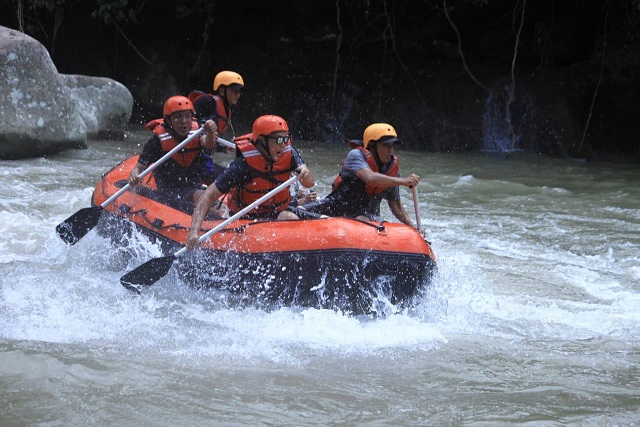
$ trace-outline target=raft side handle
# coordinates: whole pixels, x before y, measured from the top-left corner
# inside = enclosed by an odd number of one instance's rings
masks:
[[[122,214],[127,215],[131,212],[132,207],[124,203],[120,205],[119,204],[118,209]]]
[[[378,236],[379,235],[383,232],[386,232],[386,227],[384,226],[385,220],[381,221],[379,225],[375,226],[375,227],[377,231]]]

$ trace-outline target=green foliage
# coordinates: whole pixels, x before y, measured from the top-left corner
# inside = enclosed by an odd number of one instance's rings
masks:
[[[14,5],[18,21],[19,28],[28,34],[40,39],[47,39],[55,41],[57,31],[64,17],[69,11],[73,5],[79,3],[79,0],[15,0]],[[50,29],[53,25],[53,30]]]
[[[205,16],[212,14],[215,7],[215,0],[190,0],[188,1],[178,1],[176,5],[176,17],[178,20],[192,17]]]
[[[49,12],[55,12],[56,9],[67,9],[75,3],[76,3],[80,0],[27,0],[25,3],[28,10],[33,11],[38,11],[43,10]]]
[[[144,7],[148,0],[95,0],[97,7],[91,14],[91,18],[96,18],[108,25],[114,23],[122,27],[128,24],[139,24],[142,19],[143,11]],[[208,0],[191,0],[187,1],[177,1],[175,4],[175,16],[178,20],[202,14],[210,14],[214,7],[216,1]],[[153,2],[153,6],[161,9],[165,9],[174,2],[157,1]],[[56,0],[64,2],[66,0]],[[47,0],[39,0],[45,2]]]
[[[146,0],[133,1],[125,0],[96,0],[97,9],[96,9],[91,13],[91,17],[99,19],[107,25],[114,23],[120,26],[124,26],[130,23],[135,24],[139,22],[139,19]]]

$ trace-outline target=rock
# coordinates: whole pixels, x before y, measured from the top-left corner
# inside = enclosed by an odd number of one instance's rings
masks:
[[[86,126],[79,114],[69,89],[65,86],[46,49],[34,39],[18,31],[0,27],[0,99],[0,159],[15,159],[40,156],[57,153],[70,148],[86,148]]]
[[[112,139],[123,139],[124,130],[131,116],[133,105],[133,98],[129,90],[122,84],[109,78],[78,75],[66,75],[62,74],[61,77],[77,102],[77,106],[80,115],[86,124],[88,136]]]
[[[131,115],[133,100],[131,93],[122,84],[107,78],[59,74],[45,47],[34,39],[18,31],[0,26],[0,113],[0,159],[15,159],[44,156],[58,153],[68,149],[86,148],[86,136],[122,136],[126,125]]]

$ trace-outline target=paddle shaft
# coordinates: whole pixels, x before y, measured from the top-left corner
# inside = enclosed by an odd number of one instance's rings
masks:
[[[255,201],[243,209],[204,234],[198,239],[200,244],[201,243],[212,235],[230,223],[238,219],[256,207],[272,197],[276,194],[292,184],[298,179],[298,176],[294,176]],[[188,250],[185,246],[173,255],[177,257],[183,254]]]
[[[419,213],[419,206],[417,194],[417,187],[413,185],[412,189],[413,199],[415,212],[416,222],[416,227],[418,231],[422,230],[420,214]]]
[[[147,175],[157,168],[174,154],[185,146],[195,138],[201,136],[204,132],[204,127],[202,127],[195,132],[171,150],[162,157],[157,161],[143,171],[139,176],[141,179]],[[99,206],[103,208],[107,206],[117,199],[121,195],[130,188],[131,185],[128,183]]]
[[[219,143],[229,148],[236,148],[236,144],[232,142],[226,140],[222,138],[218,138],[217,141]]]

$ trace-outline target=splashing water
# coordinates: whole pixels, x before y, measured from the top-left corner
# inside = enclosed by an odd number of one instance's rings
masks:
[[[93,231],[74,246],[67,246],[55,235],[54,226],[87,204],[97,177],[118,161],[140,149],[134,144],[93,141],[89,150],[71,151],[55,158],[0,163],[0,227],[3,237],[0,248],[0,397],[8,409],[0,412],[0,424],[109,424],[120,423],[157,424],[169,419],[175,424],[335,424],[340,423],[418,425],[555,423],[632,425],[638,418],[640,376],[637,368],[640,290],[640,206],[639,173],[636,169],[520,155],[505,162],[487,156],[398,152],[404,173],[415,172],[423,177],[418,190],[421,217],[438,259],[438,274],[409,310],[381,319],[345,315],[339,311],[296,308],[229,308],[224,294],[188,288],[173,271],[140,296],[121,287],[119,276],[160,253],[158,248],[134,233],[124,253]],[[325,147],[317,152],[303,145],[301,153],[318,178],[317,194],[326,195],[346,148]],[[410,190],[400,189],[405,205],[411,200]],[[382,214],[392,218],[385,205]]]

